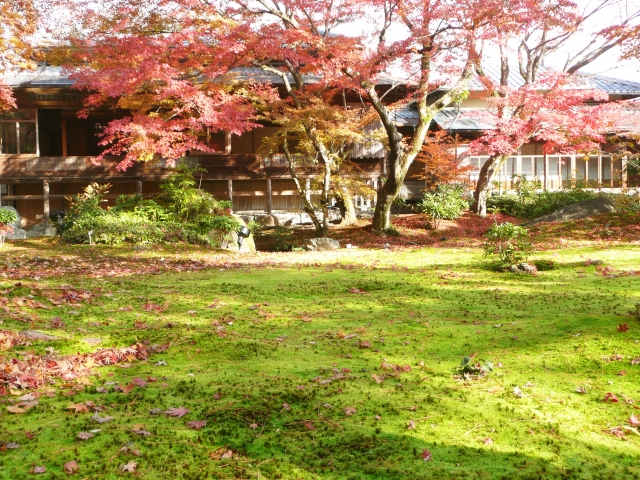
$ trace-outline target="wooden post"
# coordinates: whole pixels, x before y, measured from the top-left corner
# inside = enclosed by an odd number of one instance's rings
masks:
[[[570,174],[568,180],[570,180],[571,184],[575,184],[576,177],[576,173],[577,169],[576,168],[576,159],[575,155],[571,155],[570,160]]]
[[[12,184],[8,184],[7,187],[7,196],[14,195],[14,185]],[[15,209],[15,201],[13,201],[9,204],[8,202],[7,205],[12,205]]]
[[[305,193],[306,199],[310,204],[311,200],[311,185],[310,178],[307,178],[305,182]]]
[[[62,119],[62,156],[64,157],[68,156],[67,137],[67,120],[64,116]]]
[[[49,184],[46,180],[43,184],[43,222],[45,222],[45,235],[49,235],[50,233],[49,220],[50,214],[49,191],[50,191]]]
[[[612,155],[610,158],[610,188],[614,188],[614,160]]]
[[[272,214],[272,188],[271,179],[267,178],[266,181],[266,213],[270,215]]]
[[[589,176],[589,159],[587,158],[584,163],[584,180],[586,186],[588,184]]]
[[[603,169],[602,160],[603,160],[601,155],[598,155],[597,160],[597,180],[598,186],[601,186],[603,182]]]
[[[627,186],[628,179],[627,174],[627,158],[626,156],[621,158],[621,188],[625,189]]]
[[[233,183],[232,179],[228,179],[227,182],[227,187],[228,201],[231,202],[232,208],[233,210]]]
[[[548,190],[549,188],[549,161],[548,156],[545,152],[544,156],[543,175],[544,181],[543,186],[544,190]]]
[[[143,193],[143,187],[142,182],[143,181],[139,180],[137,181],[136,182],[136,194],[138,195],[142,195]]]
[[[231,154],[232,152],[232,136],[231,132],[226,131],[228,132],[225,132],[225,154]]]
[[[559,156],[558,159],[557,164],[558,162],[558,175],[559,189],[562,190],[563,188],[562,174],[562,170],[563,162],[562,157]]]

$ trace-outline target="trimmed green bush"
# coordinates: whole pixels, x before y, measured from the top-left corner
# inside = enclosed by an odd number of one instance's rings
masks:
[[[602,195],[596,192],[580,189],[570,189],[558,191],[546,191],[524,195],[507,195],[487,198],[487,209],[523,219],[533,219],[545,215],[565,206],[577,203],[595,198]]]
[[[86,188],[84,193],[71,199],[72,205],[69,212],[58,230],[63,240],[72,243],[100,243],[112,245],[124,243],[157,243],[163,241],[181,241],[218,247],[229,236],[230,232],[239,228],[240,223],[225,210],[230,207],[229,202],[217,200],[210,194],[195,187],[194,173],[198,170],[179,165],[170,177],[161,185],[162,193],[153,199],[144,199],[141,195],[119,196],[114,207],[104,210],[100,205],[110,185],[93,184]]]
[[[62,238],[69,243],[90,243],[89,232],[91,232],[91,239],[94,243],[112,245],[117,245],[123,243],[159,243],[164,237],[162,230],[156,223],[134,213],[123,212],[116,214],[109,214],[97,216],[84,215],[76,217],[69,227],[62,233]]]

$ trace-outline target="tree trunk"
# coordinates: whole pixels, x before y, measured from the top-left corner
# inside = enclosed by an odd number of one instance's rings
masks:
[[[355,224],[357,221],[357,219],[353,197],[346,187],[342,187],[340,196],[338,198],[338,203],[340,210],[342,219],[341,224],[343,226]]]
[[[476,188],[474,192],[474,202],[471,208],[472,212],[482,217],[486,217],[486,202],[487,194],[495,173],[502,165],[509,156],[505,154],[492,155],[486,162],[485,162],[480,171]]]
[[[285,141],[283,146],[286,158],[287,158],[290,173],[299,194],[303,202],[303,209],[309,216],[319,236],[322,236],[323,228],[316,214],[310,199],[310,192],[307,191],[307,187],[302,187],[296,172],[295,167],[294,159],[291,155],[288,147],[288,143]]]
[[[398,178],[395,176],[390,175],[382,186],[378,189],[376,205],[372,222],[372,228],[375,230],[384,230],[390,227],[390,208],[400,192],[404,177],[404,174]]]

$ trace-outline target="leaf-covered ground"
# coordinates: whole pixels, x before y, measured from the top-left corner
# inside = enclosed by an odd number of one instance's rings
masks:
[[[328,253],[265,253],[243,256],[184,246],[154,248],[65,246],[52,239],[7,243],[0,254],[0,478],[69,478],[262,478],[343,479],[354,478],[639,478],[640,435],[637,430],[640,401],[640,321],[630,313],[640,301],[640,245],[609,227],[609,237],[586,238],[587,227],[542,226],[535,232],[546,249],[535,258],[551,268],[532,276],[498,272],[481,258],[481,250],[472,246],[446,247],[446,240],[429,247],[392,244],[394,237],[370,239],[387,245]],[[459,375],[455,369],[466,355],[472,363],[493,362],[494,370],[485,376]],[[58,338],[50,341],[32,340],[14,333],[32,329]],[[458,244],[474,245],[480,236],[458,234]],[[365,234],[346,230],[338,235],[353,235],[353,244]],[[407,228],[420,217],[407,217]]]

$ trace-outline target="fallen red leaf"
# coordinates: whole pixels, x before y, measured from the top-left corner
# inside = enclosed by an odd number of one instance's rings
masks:
[[[607,392],[604,397],[603,402],[605,402],[609,401],[613,403],[615,403],[619,402],[618,398],[612,393],[611,392]]]
[[[174,417],[180,418],[189,413],[190,413],[190,410],[189,410],[184,407],[179,407],[177,408],[171,408],[164,412],[166,415]]]

